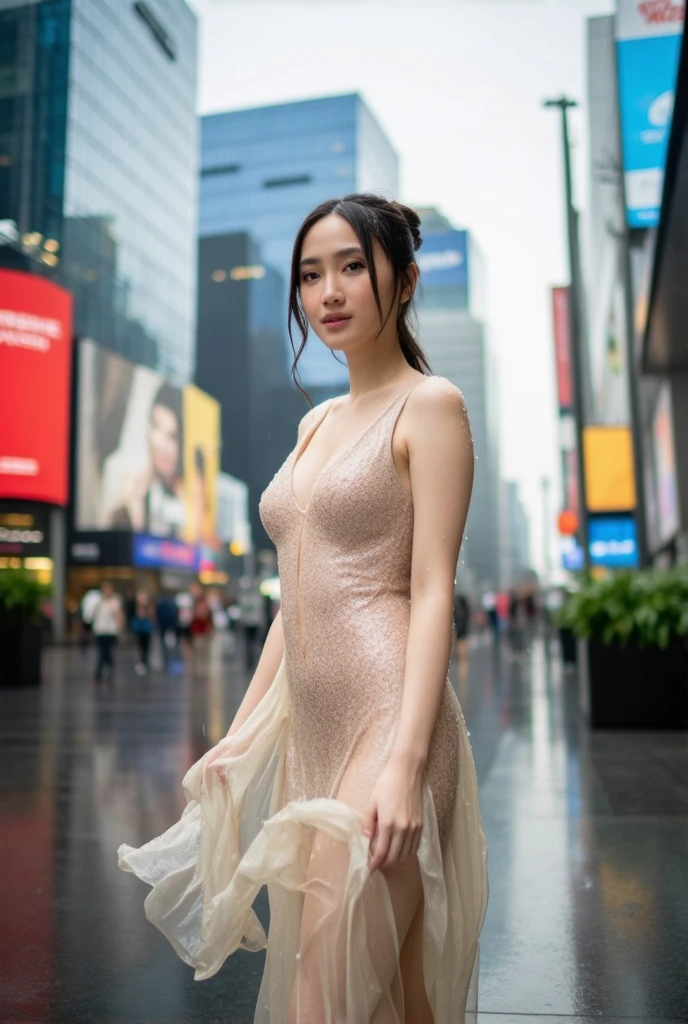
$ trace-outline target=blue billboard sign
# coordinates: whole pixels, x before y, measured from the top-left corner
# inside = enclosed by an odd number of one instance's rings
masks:
[[[143,534],[136,534],[134,538],[133,557],[134,565],[143,568],[158,568],[181,569],[193,572],[199,571],[199,548],[179,541]]]
[[[584,554],[583,549],[574,536],[565,536],[561,538],[561,550],[562,568],[573,572],[582,570],[584,565]]]
[[[424,238],[422,247],[416,255],[416,260],[420,269],[423,288],[452,287],[466,288],[468,281],[468,248],[466,231],[455,230],[428,235]]]
[[[617,49],[619,96],[628,223],[632,227],[652,227],[658,223],[662,197],[665,162],[673,112],[675,86],[682,35],[683,4],[669,0],[619,0]]]
[[[590,516],[588,526],[588,539],[591,563],[596,566],[603,566],[611,568],[634,568],[638,566],[638,549],[635,523],[632,515],[617,515],[615,516]]]

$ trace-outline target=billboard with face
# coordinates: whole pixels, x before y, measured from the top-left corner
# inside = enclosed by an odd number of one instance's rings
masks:
[[[184,451],[186,512],[184,538],[189,544],[213,545],[216,541],[217,499],[217,482],[220,454],[220,405],[216,400],[193,385],[184,388]]]
[[[44,502],[65,505],[68,499],[68,461],[70,394],[72,347],[72,296],[68,291],[39,276],[18,271],[0,270],[0,380],[3,386],[0,408],[0,497]]]
[[[183,537],[186,520],[186,501],[184,480],[183,391],[165,382],[159,374],[146,367],[136,366],[89,341],[82,341],[80,348],[80,364],[78,398],[77,490],[75,521],[77,530],[125,530],[158,537]]]

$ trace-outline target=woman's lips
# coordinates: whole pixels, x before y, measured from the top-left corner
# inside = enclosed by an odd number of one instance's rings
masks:
[[[350,321],[351,317],[343,317],[338,319],[323,321],[323,325],[327,328],[337,329],[342,327]]]

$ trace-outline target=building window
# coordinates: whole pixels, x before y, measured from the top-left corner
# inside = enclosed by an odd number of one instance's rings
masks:
[[[201,176],[205,177],[210,176],[238,173],[242,167],[238,164],[229,164],[225,165],[221,165],[204,168],[201,171]]]
[[[307,184],[312,181],[312,175],[305,174],[296,176],[280,178],[268,179],[263,182],[263,187],[268,189],[273,188],[277,188],[288,187],[298,185]]]

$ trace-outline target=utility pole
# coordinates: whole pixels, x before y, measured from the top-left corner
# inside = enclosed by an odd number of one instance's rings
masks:
[[[583,437],[585,422],[585,409],[582,299],[583,295],[578,226],[578,214],[573,204],[573,193],[568,118],[568,110],[578,106],[576,101],[564,96],[544,101],[545,108],[557,108],[561,114],[566,214],[570,272],[569,306],[573,405],[576,435],[579,506],[578,512],[580,541],[583,551],[583,564],[587,576],[591,567],[588,537],[588,520],[586,496]]]

